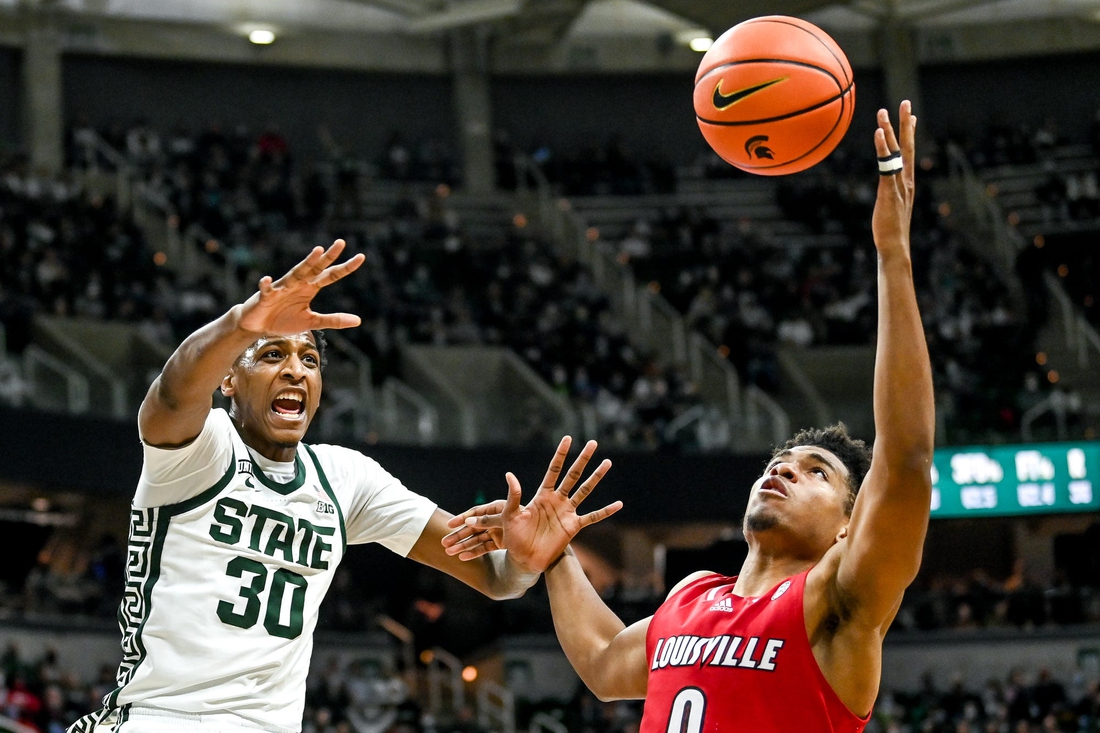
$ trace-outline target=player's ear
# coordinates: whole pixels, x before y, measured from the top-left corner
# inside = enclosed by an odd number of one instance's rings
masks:
[[[231,370],[223,379],[220,388],[221,394],[227,398],[231,398],[235,393],[235,381],[234,374]]]
[[[838,542],[846,538],[848,534],[848,526],[849,525],[845,524],[838,533],[835,539],[835,542]]]

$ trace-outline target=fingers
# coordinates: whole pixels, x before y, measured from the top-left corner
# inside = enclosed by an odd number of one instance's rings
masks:
[[[313,280],[313,284],[320,288],[327,287],[357,270],[365,261],[365,254],[359,253],[342,264],[330,267],[324,270]]]
[[[594,453],[597,447],[596,441],[590,440],[585,446],[557,488],[558,492],[568,497],[568,494],[580,479],[583,474],[584,469]]]
[[[310,330],[323,329],[344,329],[358,327],[361,323],[361,318],[357,315],[345,313],[323,314],[312,313],[313,321],[310,325]]]
[[[617,501],[601,509],[583,516],[579,517],[580,527],[584,528],[608,518],[622,509],[623,505],[622,501]]]
[[[489,531],[474,531],[466,537],[460,540],[453,541],[449,545],[445,545],[445,551],[447,555],[451,556],[467,554],[487,546],[486,553],[498,548]]]
[[[499,548],[493,542],[487,542],[471,548],[458,555],[459,559],[465,562],[476,559]]]
[[[498,514],[503,512],[505,500],[496,500],[490,503],[476,506],[448,520],[447,525],[452,528],[461,527],[465,525],[465,518],[473,516],[478,516],[486,514]]]
[[[561,440],[542,482],[539,489],[553,489],[557,483],[558,476],[563,466],[571,444],[571,436],[565,436]]]
[[[264,276],[258,283],[259,290],[261,294],[265,294],[270,293],[273,289],[273,279],[269,276]]]
[[[516,476],[509,471],[506,475],[506,480],[508,487],[508,496],[503,509],[500,515],[501,519],[501,524],[496,526],[502,526],[504,521],[510,519],[520,510],[522,501],[522,489]]]
[[[479,533],[477,529],[472,527],[468,527],[464,524],[446,535],[441,539],[441,543],[444,548],[450,548],[462,542]]]
[[[465,519],[465,526],[479,531],[484,529],[504,527],[506,519],[505,513],[499,514],[490,514],[474,517],[469,517]]]
[[[881,126],[875,130],[874,137],[876,152],[877,156],[881,159],[886,157],[895,152],[896,148],[890,149],[886,132]],[[879,194],[882,195],[886,192],[892,191],[896,194],[901,191],[898,180],[899,176],[896,174],[888,174],[884,175],[880,173],[879,178]],[[880,109],[880,121],[882,117],[883,113]]]
[[[906,185],[910,187],[914,184],[915,170],[915,140],[916,116],[912,114],[912,106],[910,100],[906,100],[901,103],[899,113],[899,129],[903,162],[903,175]]]
[[[320,246],[314,247],[306,258],[296,265],[285,275],[276,282],[276,286],[285,285],[292,281],[309,281],[321,274],[339,257],[346,245],[344,240],[338,239],[326,250]],[[359,266],[358,264],[350,270],[348,274]]]
[[[589,477],[571,497],[571,501],[574,507],[578,507],[604,477],[610,468],[612,464],[610,460],[604,459]]]
[[[275,283],[276,286],[282,286],[293,280],[300,280],[308,278],[313,270],[324,255],[325,251],[322,247],[318,246],[312,249],[305,259],[301,261]]]
[[[880,109],[878,113],[878,123],[879,127],[884,133],[888,151],[889,154],[899,151],[900,149],[888,112],[884,109]]]

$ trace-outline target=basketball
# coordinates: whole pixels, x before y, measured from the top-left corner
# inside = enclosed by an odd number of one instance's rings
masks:
[[[854,111],[855,87],[851,66],[838,44],[820,28],[806,21],[786,16],[767,16],[744,21],[722,34],[702,58],[696,75],[693,100],[696,117],[704,138],[719,156],[737,168],[759,175],[782,175],[806,170],[826,158],[845,135]]]

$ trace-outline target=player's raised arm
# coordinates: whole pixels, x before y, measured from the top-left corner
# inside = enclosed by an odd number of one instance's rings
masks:
[[[930,362],[915,293],[910,252],[910,224],[914,193],[914,143],[916,119],[907,100],[900,106],[900,146],[886,111],[880,109],[874,141],[880,162],[880,178],[873,218],[873,233],[878,255],[878,330],[873,401],[876,434],[871,465],[854,505],[836,577],[837,588],[846,605],[866,623],[885,627],[896,610],[901,595],[918,572],[930,511],[931,482],[930,473],[934,442],[934,399]]]
[[[139,411],[139,432],[146,444],[163,447],[180,446],[192,441],[201,431],[212,404],[212,395],[242,352],[262,335],[287,335],[317,329],[355,327],[361,322],[357,316],[349,314],[317,314],[309,308],[318,291],[355,271],[365,259],[361,253],[339,265],[333,265],[346,244],[338,239],[328,250],[318,246],[301,262],[276,282],[265,276],[260,282],[258,291],[242,304],[233,307],[224,315],[190,335],[175,351],[149,389]]]

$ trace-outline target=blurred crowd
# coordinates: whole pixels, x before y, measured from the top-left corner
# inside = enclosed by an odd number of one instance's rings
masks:
[[[956,677],[946,689],[939,689],[929,674],[919,690],[903,691],[882,691],[866,730],[870,733],[1087,733],[1100,730],[1100,684],[1079,669],[1068,679],[1059,680],[1045,667],[1032,674],[1022,668],[1013,671],[1005,680],[990,678],[981,689],[969,689]]]
[[[157,296],[156,265],[139,228],[108,197],[89,193],[70,176],[45,177],[32,173],[25,159],[18,157],[0,161],[0,320],[6,332],[9,350],[20,351],[29,342],[31,318],[34,312],[110,319],[137,320],[151,316]]]
[[[1060,679],[1048,669],[1020,666],[1003,679],[992,677],[978,689],[966,686],[960,677],[937,679],[929,672],[918,689],[882,689],[867,727],[868,733],[1094,733],[1100,730],[1100,686],[1094,672],[1081,667]],[[307,685],[302,733],[492,733],[497,727],[480,723],[470,688],[465,691],[466,703],[437,720],[424,709],[424,676],[392,669],[389,655],[340,660],[335,657],[315,657]],[[93,679],[85,679],[60,664],[55,650],[48,649],[37,659],[27,659],[15,644],[9,644],[0,657],[0,715],[42,733],[62,733],[75,719],[99,708],[101,699],[115,687],[114,670],[105,663]],[[573,733],[637,733],[643,706],[638,700],[602,704],[580,683],[570,701],[520,696],[515,703],[518,727],[524,730],[534,714],[551,716]]]
[[[27,659],[16,644],[10,642],[0,657],[0,715],[42,733],[64,733],[67,727],[78,718],[98,708],[103,697],[115,688],[114,670],[110,664],[103,664],[94,679],[81,679],[77,673],[60,665],[56,651],[48,649],[37,659]]]
[[[776,348],[873,343],[877,318],[877,267],[871,242],[870,221],[875,197],[874,180],[847,172],[844,158],[833,168],[825,165],[780,185],[777,200],[786,218],[823,237],[817,246],[788,245],[766,224],[749,220],[723,224],[701,207],[666,211],[655,222],[639,221],[617,245],[619,260],[629,262],[640,280],[648,282],[686,316],[690,324],[714,342],[726,347],[743,380],[774,391],[781,380]],[[1027,378],[1036,326],[1021,305],[1014,303],[1004,280],[970,248],[925,185],[919,187],[911,243],[916,285],[937,384],[937,399],[954,443],[1016,430],[1032,387]]]
[[[1100,218],[1100,109],[1093,118],[1087,140],[1073,140],[1063,133],[1056,118],[1047,118],[1040,126],[996,122],[990,125],[982,138],[976,140],[966,136],[952,136],[947,139],[958,146],[973,166],[980,171],[995,169],[1008,174],[1014,168],[1028,173],[1029,178],[1035,181],[1031,191],[1040,210],[1040,221],[1043,226],[1068,225],[1072,228],[1096,227]],[[1063,153],[1075,144],[1073,160],[1062,160]],[[1093,155],[1091,160],[1080,154],[1087,150]]]
[[[1004,580],[995,579],[980,571],[976,571],[965,577],[951,578],[937,577],[919,581],[908,590],[894,625],[895,629],[916,630],[1002,628],[1032,629],[1046,627],[1061,627],[1082,624],[1100,624],[1100,588],[1071,583],[1064,573],[1058,573],[1049,583],[1038,584],[1017,571]]]
[[[571,397],[594,414],[601,440],[618,447],[696,447],[699,431],[671,432],[667,426],[698,403],[694,386],[679,370],[636,348],[583,267],[560,257],[525,225],[527,221],[502,219],[495,235],[470,237],[448,201],[450,186],[407,188],[391,210],[367,217],[361,209],[362,168],[347,168],[337,154],[318,165],[297,163],[285,139],[273,128],[256,137],[239,128],[228,135],[215,125],[194,136],[178,132],[164,137],[140,123],[129,130],[101,134],[77,126],[70,135],[74,166],[100,164],[97,138],[115,143],[144,181],[145,191],[167,204],[181,231],[198,230],[208,253],[229,264],[247,287],[262,274],[286,270],[313,244],[327,244],[338,229],[353,251],[367,253],[367,265],[338,292],[325,293],[327,306],[361,314],[365,326],[347,334],[372,360],[372,375],[379,384],[398,370],[398,347],[404,343],[507,345],[515,350],[558,391]],[[162,341],[177,341],[223,309],[228,302],[209,278],[196,278],[161,288],[174,279],[167,270],[156,273],[150,318]],[[417,178],[394,162],[408,159],[395,136],[375,172],[404,181]],[[547,426],[534,419],[518,440],[545,443]],[[416,175],[441,175],[437,169],[415,167]],[[337,219],[345,223],[329,232],[326,225]]]
[[[100,131],[78,121],[69,132],[68,154],[73,171],[109,167],[101,140],[118,150],[142,182],[143,193],[162,203],[202,257],[228,264],[245,290],[263,274],[282,271],[314,244],[328,244],[336,232],[369,257],[364,269],[325,304],[363,315],[364,327],[347,334],[372,360],[372,374],[379,385],[399,371],[399,348],[404,343],[504,345],[513,348],[553,386],[595,416],[601,440],[616,447],[695,449],[708,446],[699,425],[718,425],[718,419],[677,420],[701,409],[695,386],[679,365],[664,363],[636,346],[583,266],[559,256],[521,217],[501,220],[494,234],[471,236],[448,200],[456,168],[444,144],[406,141],[396,133],[374,160],[358,159],[322,133],[326,156],[316,162],[296,155],[275,124],[259,132],[211,124],[201,131],[159,132],[144,122]],[[776,202],[787,220],[824,239],[820,245],[790,245],[764,221],[720,221],[702,208],[678,207],[635,225],[615,246],[618,257],[687,316],[689,324],[726,349],[744,381],[774,392],[780,384],[778,347],[870,343],[874,338],[876,267],[869,241],[875,182],[861,173],[868,163],[844,145],[826,163],[779,185]],[[140,321],[148,336],[173,345],[229,304],[223,283],[202,275],[179,276],[158,259],[129,215],[107,197],[82,188],[78,174],[43,180],[17,158],[3,163],[0,195],[0,316],[11,352],[26,345],[34,312]],[[1050,396],[1052,388],[1034,363],[1034,335],[1046,313],[1014,296],[1001,275],[974,253],[944,207],[923,184],[918,193],[912,244],[915,276],[934,367],[940,408],[953,442],[993,440],[1018,431],[1022,413]],[[616,137],[573,156],[540,144],[522,153],[503,136],[496,140],[498,182],[505,188],[517,186],[524,173],[518,159],[532,159],[563,192],[576,195],[666,192],[676,188],[672,166],[632,154]],[[989,165],[1030,161],[1061,141],[1056,125],[1048,123],[1033,133],[995,126],[984,141],[967,145],[974,162]],[[376,177],[409,183],[390,211],[363,210],[365,187]],[[545,442],[547,427],[535,418],[518,441]],[[695,164],[704,177],[731,169],[708,155]],[[0,394],[19,393],[0,364]],[[933,155],[924,166],[933,174],[939,165]]]
[[[652,151],[646,156],[641,156],[631,150],[619,136],[611,135],[601,145],[593,144],[576,150],[566,151],[557,150],[543,142],[536,142],[527,149],[522,149],[511,142],[507,134],[501,130],[494,141],[494,156],[497,187],[503,190],[513,190],[525,184],[530,185],[526,162],[536,165],[546,180],[565,196],[628,195],[674,193],[677,181],[676,168],[669,160]]]

